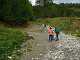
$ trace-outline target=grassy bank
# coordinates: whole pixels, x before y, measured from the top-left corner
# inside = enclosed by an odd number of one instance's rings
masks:
[[[66,33],[70,33],[79,37],[80,37],[80,18],[74,17],[58,17],[56,18],[48,18],[42,19],[38,19],[34,21],[33,22],[33,23],[40,24],[44,24],[51,25],[52,26],[62,28],[60,29]]]
[[[24,34],[24,33],[19,30],[12,28],[11,28],[0,26],[0,60],[7,60],[11,59],[10,55],[11,57],[14,52],[16,54],[18,52],[16,52],[19,48],[20,50],[20,45],[21,45],[23,41],[24,43],[24,37],[25,39]],[[14,57],[14,56],[13,55],[13,57]]]

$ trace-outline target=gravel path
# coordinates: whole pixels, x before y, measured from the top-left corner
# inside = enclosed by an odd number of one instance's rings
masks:
[[[61,41],[60,39],[61,43],[60,41],[57,46],[51,47],[48,53],[44,55],[44,59],[42,60],[47,60],[45,59],[50,60],[80,60],[80,40],[79,42],[78,38],[76,38],[73,36],[63,34],[63,37]],[[61,35],[62,35],[62,34],[61,33]]]
[[[60,40],[58,41],[48,42],[48,38],[46,37],[48,37],[47,32],[40,32],[39,28],[38,27],[40,26],[35,26],[35,29],[34,27],[30,29],[29,27],[29,31],[27,31],[29,35],[34,37],[34,39],[28,41],[32,44],[31,49],[31,51],[29,52],[27,52],[27,47],[22,48],[24,51],[25,49],[25,51],[22,56],[21,59],[22,60],[80,60],[80,38],[77,38],[73,36],[69,35],[65,35],[65,34],[61,32],[59,36]],[[25,42],[25,45],[27,45],[27,42]]]

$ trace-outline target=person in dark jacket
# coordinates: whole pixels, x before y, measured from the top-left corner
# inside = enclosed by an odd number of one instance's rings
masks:
[[[56,41],[59,40],[59,36],[60,30],[58,27],[55,27],[56,39]]]

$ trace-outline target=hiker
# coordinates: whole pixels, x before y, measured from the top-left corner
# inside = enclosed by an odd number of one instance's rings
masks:
[[[48,37],[49,41],[52,41],[53,39],[53,32],[52,27],[48,27]]]
[[[47,30],[47,26],[48,25],[44,24],[44,29],[45,33]]]
[[[56,39],[57,42],[59,40],[59,36],[60,30],[58,27],[55,27]]]
[[[54,41],[56,37],[55,28],[55,27],[52,27],[53,35],[53,39]]]
[[[46,24],[42,24],[40,28],[41,28],[41,32],[43,32],[45,30],[46,30]],[[46,31],[45,31],[45,32],[46,32]]]

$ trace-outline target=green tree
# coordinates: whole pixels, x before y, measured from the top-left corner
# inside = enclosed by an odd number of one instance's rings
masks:
[[[16,20],[28,20],[32,17],[33,11],[32,10],[32,6],[29,2],[28,0],[0,0],[0,18],[4,20],[10,21],[13,20],[11,21]]]

